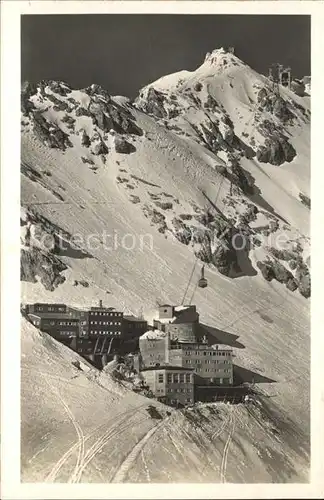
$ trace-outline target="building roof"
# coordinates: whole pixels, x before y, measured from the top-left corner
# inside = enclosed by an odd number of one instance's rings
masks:
[[[93,311],[107,311],[112,312],[121,313],[121,311],[117,311],[114,307],[105,307],[93,306],[95,307],[90,307],[90,310]]]
[[[142,318],[137,317],[132,315],[127,315],[123,317],[125,318],[124,319],[128,320],[126,321],[139,322],[146,322],[146,320]]]
[[[49,303],[35,302],[37,303],[29,304],[28,305],[40,306],[38,305],[43,306],[53,306],[64,307],[62,306],[66,307],[66,304],[61,303],[57,303],[53,302],[54,303]]]
[[[182,371],[193,372],[194,370],[194,368],[190,368],[172,365],[163,365],[165,366],[159,365],[161,366],[155,366],[144,368],[143,368],[139,371],[147,371],[166,370],[173,370]]]
[[[57,312],[33,312],[28,314],[28,316],[35,317],[43,319],[67,319],[77,321],[79,321],[79,319],[74,317],[70,314],[69,313]]]
[[[164,338],[166,337],[166,333],[160,330],[156,329],[154,330],[149,330],[142,335],[140,337],[140,341],[141,339],[154,340]]]

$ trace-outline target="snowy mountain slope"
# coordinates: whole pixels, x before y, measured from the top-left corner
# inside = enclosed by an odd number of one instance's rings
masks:
[[[281,88],[284,104],[271,103],[271,96],[263,96],[261,111],[257,110],[256,102],[265,79],[236,59],[223,70],[210,56],[198,71],[165,78],[145,89],[134,105],[124,98],[113,98],[96,86],[80,91],[72,91],[65,84],[46,82],[23,91],[22,142],[22,302],[43,300],[90,306],[100,298],[108,305],[136,314],[142,307],[145,318],[152,318],[157,302],[181,303],[195,260],[199,257],[186,298],[196,304],[203,323],[215,329],[212,334],[216,340],[235,347],[236,363],[246,369],[246,380],[253,380],[270,396],[275,411],[297,428],[296,441],[307,453],[309,434],[309,306],[306,298],[309,294],[308,270],[310,254],[308,232],[309,207],[301,201],[299,193],[309,198],[309,101]],[[275,165],[258,159],[255,152],[266,143],[261,133],[266,119],[270,133],[270,160],[279,163],[288,152],[279,144],[283,134],[297,152],[292,160]],[[222,250],[223,232],[231,230],[234,234],[243,230],[253,243],[247,251]],[[64,249],[54,253],[40,241],[28,242],[27,233],[36,229],[66,243]],[[201,261],[205,262],[209,288],[202,290],[196,287]],[[284,254],[274,254],[277,236],[283,234],[288,241]],[[188,97],[184,89],[198,83],[204,86]],[[162,100],[148,89],[152,87],[164,92]],[[273,115],[273,107],[280,116],[288,114],[288,122]],[[27,386],[31,376],[27,371],[23,376]],[[216,52],[222,62],[227,56],[221,51]],[[173,103],[173,115],[169,111],[169,97]],[[78,243],[77,250],[71,243],[72,236]],[[237,76],[232,81],[229,73],[235,71]],[[301,459],[307,469],[307,458],[303,455]],[[25,419],[31,420],[32,409]],[[205,104],[209,98],[207,114]]]
[[[41,334],[31,325],[23,319],[22,324],[22,480],[46,482],[183,482],[249,482],[255,480],[253,471],[258,470],[258,480],[266,482],[307,479],[302,468],[302,449],[286,443],[285,439],[291,431],[290,424],[273,414],[268,401],[260,402],[247,408],[242,405],[203,405],[193,410],[175,411],[163,405],[134,393],[112,379],[108,374],[98,372],[74,353],[45,334]],[[161,419],[152,419],[147,410],[153,403]],[[266,410],[267,414],[265,421],[262,415]]]

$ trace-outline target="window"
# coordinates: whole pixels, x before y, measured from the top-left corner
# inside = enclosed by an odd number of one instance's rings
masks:
[[[163,383],[164,379],[163,374],[158,374],[158,381],[159,383]]]
[[[186,374],[186,383],[190,383],[191,381],[191,374]]]
[[[173,382],[175,383],[179,383],[179,374],[175,374],[177,373],[173,374]]]
[[[185,376],[182,372],[180,375],[180,383],[184,383],[185,381]]]
[[[168,373],[170,374],[167,374],[167,381],[168,383],[172,383],[172,374]]]

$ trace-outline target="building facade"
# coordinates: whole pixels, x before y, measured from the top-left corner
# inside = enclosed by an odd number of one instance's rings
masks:
[[[79,320],[71,317],[68,313],[61,313],[39,312],[29,314],[29,317],[34,326],[40,329],[40,330],[49,334],[54,338],[68,345],[72,344],[71,343],[71,339],[76,338],[80,336],[80,327]]]
[[[158,319],[154,320],[153,323],[154,328],[169,333],[172,340],[187,342],[196,342],[198,339],[199,315],[196,310],[196,306],[192,305],[179,306],[163,305],[158,308]]]
[[[199,379],[199,384],[218,385],[223,385],[228,386],[233,384],[233,367],[232,350],[221,348],[217,345],[213,346],[209,346],[206,344],[173,344],[170,349],[169,356],[169,360],[170,364],[174,364],[193,369]]]
[[[62,313],[66,313],[68,312],[67,307],[65,304],[43,303],[37,303],[33,304],[28,304],[26,307],[26,312],[27,314],[38,313],[56,313],[54,314]]]
[[[186,405],[194,403],[195,399],[194,388],[194,373],[189,369],[174,366],[166,366],[162,367],[155,367],[144,369],[141,372],[143,379],[156,398],[162,402],[173,405],[177,404]]]
[[[232,386],[233,382],[233,353],[231,349],[222,348],[218,345],[209,345],[206,337],[202,335],[199,325],[199,316],[195,306],[174,306],[166,304],[159,306],[158,317],[153,323],[155,330],[147,332],[139,338],[140,354],[138,358],[138,364],[141,370],[161,366],[176,366],[191,370],[196,374],[196,378],[200,385]]]
[[[123,338],[128,341],[138,341],[139,337],[147,331],[148,327],[147,322],[142,318],[138,318],[134,316],[123,316]]]
[[[30,320],[36,327],[52,336],[56,339],[64,343],[80,354],[86,356],[92,361],[102,360],[102,364],[106,364],[108,355],[121,348],[129,340],[136,341],[143,332],[147,331],[147,322],[140,318],[133,316],[124,317],[123,312],[117,311],[113,308],[107,308],[102,305],[101,300],[98,307],[92,307],[86,310],[66,306],[65,304],[53,304],[39,303],[26,306],[26,312]]]

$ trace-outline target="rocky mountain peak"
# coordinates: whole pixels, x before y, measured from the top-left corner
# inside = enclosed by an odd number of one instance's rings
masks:
[[[237,66],[244,63],[235,55],[235,51],[234,47],[223,47],[216,49],[211,52],[207,52],[203,65],[204,66],[208,65],[217,68],[217,67],[222,68],[229,66]]]

